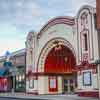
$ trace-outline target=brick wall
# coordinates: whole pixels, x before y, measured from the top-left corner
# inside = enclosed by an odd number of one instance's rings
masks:
[[[100,31],[100,0],[96,0],[96,9],[97,21],[97,27]]]

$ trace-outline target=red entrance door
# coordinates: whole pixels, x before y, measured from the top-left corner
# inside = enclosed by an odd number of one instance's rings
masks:
[[[45,73],[62,73],[60,74],[68,73],[72,73],[72,71],[75,65],[75,59],[73,54],[70,49],[65,46],[61,45],[60,46],[54,47],[48,54],[45,61]]]

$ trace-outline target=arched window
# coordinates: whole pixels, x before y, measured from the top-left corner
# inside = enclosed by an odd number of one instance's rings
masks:
[[[88,49],[87,37],[87,34],[82,35],[84,36],[84,50],[87,51]]]
[[[30,53],[30,55],[31,65],[33,61],[33,52],[31,48]]]

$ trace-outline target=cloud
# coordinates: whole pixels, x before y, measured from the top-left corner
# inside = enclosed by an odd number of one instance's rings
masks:
[[[1,56],[5,54],[6,51],[8,51],[12,52],[20,49],[25,48],[25,44],[23,42],[25,41],[18,39],[14,39],[16,38],[9,40],[11,39],[7,40],[3,41],[5,40],[0,40],[0,54]]]
[[[40,17],[42,14],[42,10],[40,6],[35,2],[32,0],[11,0],[13,2],[9,2],[11,1],[9,0],[8,1],[9,1],[8,3],[6,2],[7,0],[2,1],[2,3],[0,0],[1,10],[0,11],[1,15],[0,13],[0,18],[1,20],[10,21],[14,23],[14,24],[18,24],[21,25],[19,24],[25,25],[23,24],[32,25],[32,23],[31,23],[35,16],[36,17]],[[2,15],[2,19],[1,17]]]
[[[1,24],[0,25],[1,29],[0,30],[0,36],[1,36],[4,35],[2,36],[10,35],[14,35],[18,32],[17,31],[16,27],[12,26],[11,24],[3,23]],[[10,34],[9,32],[10,30]]]
[[[49,7],[47,9],[46,6],[43,6],[45,14],[48,16],[61,16],[66,15],[72,11],[70,7],[71,3],[70,1],[66,0],[49,0],[51,1],[46,3],[48,4],[45,4]]]
[[[60,16],[66,16],[68,15],[75,16],[77,12],[80,8],[82,5],[87,4],[95,6],[95,0],[49,0],[51,1],[45,0],[0,0],[0,54],[4,54],[1,52],[5,52],[5,50],[9,49],[11,52],[11,50],[15,50],[19,48],[19,49],[24,47],[24,43],[26,38],[25,38],[27,34],[30,30],[34,30],[38,32],[48,21],[55,17]]]
[[[76,15],[78,11],[81,7],[81,6],[86,5],[90,5],[95,7],[96,3],[96,0],[71,0],[72,2],[71,8],[73,11],[73,15]]]
[[[13,19],[13,23],[17,28],[22,30],[26,28],[26,29],[30,29],[28,28],[33,26],[33,28],[36,23],[37,20],[37,23],[42,15],[43,17],[43,12],[41,8],[37,3],[30,0],[29,1],[27,0],[22,3],[23,6],[20,5],[22,4],[18,4],[20,7],[19,11],[17,8],[16,10],[14,14],[15,14],[15,18]]]

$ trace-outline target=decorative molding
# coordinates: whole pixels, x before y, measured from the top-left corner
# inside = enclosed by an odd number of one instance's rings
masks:
[[[75,25],[75,21],[74,18],[70,17],[66,17],[62,16],[64,17],[58,17],[53,19],[46,23],[48,24],[44,25],[44,26],[40,31],[37,36],[38,38],[39,39],[44,32],[48,30],[51,26],[53,26],[57,24],[64,24],[72,26]]]
[[[93,8],[90,6],[85,6],[83,7],[82,7],[78,13],[77,18],[77,23],[76,21],[77,25],[77,31],[78,45],[78,62],[81,62],[82,60],[82,56],[84,52],[83,53],[82,40],[82,36],[84,32],[84,30],[88,30],[88,49],[89,49],[87,53],[88,53],[88,58],[89,56],[88,60],[93,60],[94,59],[94,55],[93,40],[93,31],[92,27],[93,29],[92,25],[93,21],[92,22]],[[81,21],[81,25],[80,23]],[[92,26],[89,26],[90,25]]]
[[[41,69],[42,72],[44,72],[44,67],[45,63],[44,65],[45,61],[45,60],[50,50],[54,47],[55,47],[55,46],[54,42],[57,41],[59,41],[59,43],[65,46],[71,50],[75,58],[76,58],[76,56],[75,51],[70,43],[66,40],[62,38],[53,38],[53,39],[47,42],[41,51],[39,57],[37,65],[37,68],[40,68],[39,70],[37,69],[37,72]]]

